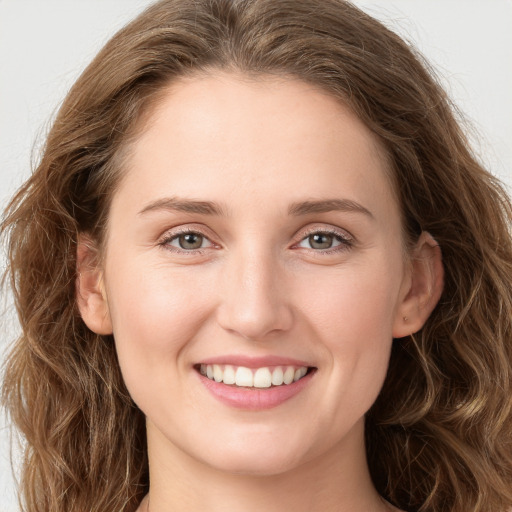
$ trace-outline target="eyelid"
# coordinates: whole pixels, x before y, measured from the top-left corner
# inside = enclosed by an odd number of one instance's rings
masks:
[[[296,238],[297,242],[301,241],[312,234],[320,233],[324,233],[334,235],[339,237],[343,239],[343,240],[355,242],[355,237],[349,232],[345,229],[328,225],[329,226],[317,224],[319,225],[308,226],[305,230],[300,230],[294,238]]]
[[[195,254],[199,254],[207,249],[220,247],[219,244],[212,240],[213,237],[205,227],[197,224],[190,224],[188,225],[182,225],[172,228],[166,230],[162,235],[158,237],[157,245],[162,247],[172,252],[178,253]],[[198,234],[210,242],[211,246],[197,249],[184,249],[170,245],[169,242],[184,234]]]
[[[338,227],[322,225],[313,225],[315,226],[310,226],[304,230],[299,231],[295,237],[295,241],[293,244],[292,249],[303,249],[318,254],[331,254],[350,249],[355,244],[356,240],[354,236],[346,230]],[[326,249],[317,249],[300,247],[299,244],[313,234],[326,234],[331,235],[341,240],[341,243],[337,246]]]
[[[173,252],[191,254],[199,254],[208,249],[222,247],[212,239],[216,238],[209,233],[212,231],[205,226],[200,224],[186,224],[167,229],[162,235],[158,237],[157,244]],[[299,249],[298,244],[304,240],[310,235],[320,233],[332,235],[338,238],[343,242],[339,245],[328,249],[304,249],[313,252],[327,254],[350,248],[356,241],[355,237],[345,229],[330,225],[320,224],[316,224],[299,230],[294,237],[294,241],[291,247],[293,249]],[[181,235],[190,233],[200,235],[210,242],[211,246],[195,249],[183,249],[169,245],[169,241],[175,239]]]

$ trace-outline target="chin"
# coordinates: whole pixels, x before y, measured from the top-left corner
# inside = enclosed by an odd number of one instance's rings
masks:
[[[274,454],[266,454],[259,452],[260,453],[223,454],[213,460],[207,461],[211,466],[222,472],[249,476],[259,476],[264,477],[269,476],[273,476],[286,473],[298,467],[300,463],[296,456],[282,456]]]
[[[305,439],[300,439],[293,443],[294,438],[283,439],[265,439],[265,435],[258,439],[250,436],[239,439],[234,438],[229,444],[217,445],[219,449],[202,452],[202,458],[206,464],[221,471],[236,474],[258,476],[268,476],[281,474],[291,471],[301,465],[309,458],[305,446]]]

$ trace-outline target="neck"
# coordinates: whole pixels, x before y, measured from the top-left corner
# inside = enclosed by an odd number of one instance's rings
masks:
[[[219,470],[193,458],[163,437],[160,432],[148,425],[148,444],[150,468],[150,491],[149,496],[150,512],[178,512],[184,510],[188,512],[233,512],[241,510],[245,512],[280,512],[287,509],[296,512],[383,512],[388,509],[373,487],[367,467],[364,445],[363,425],[358,425],[350,435],[354,437],[329,451],[288,470],[266,475],[240,474]]]

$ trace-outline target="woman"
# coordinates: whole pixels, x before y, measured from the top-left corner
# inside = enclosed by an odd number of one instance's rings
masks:
[[[373,19],[341,0],[298,1],[168,0],[155,4],[110,41],[72,88],[51,130],[39,168],[9,205],[2,229],[8,236],[9,271],[23,330],[7,364],[3,398],[27,442],[22,485],[27,510],[62,511],[270,510],[431,511],[504,511],[512,506],[511,402],[511,206],[499,184],[478,164],[453,116],[449,100],[402,41]]]

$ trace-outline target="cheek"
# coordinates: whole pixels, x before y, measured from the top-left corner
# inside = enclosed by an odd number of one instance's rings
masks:
[[[345,267],[334,273],[320,273],[311,280],[316,286],[309,286],[305,282],[300,293],[304,298],[303,312],[319,330],[327,334],[329,340],[333,341],[336,347],[344,345],[344,338],[347,341],[357,339],[360,346],[376,343],[383,339],[391,339],[394,316],[399,297],[401,269],[390,270],[389,266],[377,265],[362,265],[351,268]]]
[[[332,438],[342,438],[355,422],[364,417],[375,401],[382,387],[387,373],[392,342],[392,319],[393,309],[390,305],[391,295],[388,285],[392,284],[384,280],[377,282],[368,275],[345,277],[339,285],[337,292],[332,292],[323,298],[317,296],[315,302],[311,305],[313,313],[310,317],[316,328],[316,335],[323,345],[326,381],[323,385],[323,391],[318,407],[327,413],[318,419],[320,429],[331,434]]]
[[[199,282],[192,280],[187,272],[170,272],[158,267],[145,268],[143,272],[125,268],[119,265],[108,274],[107,292],[115,342],[122,371],[127,384],[138,381],[150,372],[158,374],[159,368],[168,369],[165,371],[178,371],[180,358],[196,335],[211,306],[211,300],[204,294],[198,293]]]
[[[392,330],[397,303],[399,299],[401,279],[401,269],[392,264],[386,265],[363,265],[359,268],[341,268],[337,274],[326,277],[317,276],[314,288],[309,287],[309,294],[305,289],[300,293],[304,296],[303,311],[315,338],[319,340],[333,379],[330,386],[331,393],[326,393],[324,398],[332,410],[336,411],[340,402],[352,405],[358,414],[364,414],[376,399],[386,376],[393,337]]]

